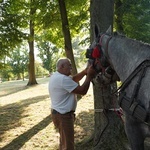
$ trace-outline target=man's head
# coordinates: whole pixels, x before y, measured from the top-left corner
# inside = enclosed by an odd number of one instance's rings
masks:
[[[56,68],[57,66],[57,71],[63,74],[68,76],[71,75],[72,66],[71,65],[71,61],[67,58],[62,58],[58,60],[57,63]]]

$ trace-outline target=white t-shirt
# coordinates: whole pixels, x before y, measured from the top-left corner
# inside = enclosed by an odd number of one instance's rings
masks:
[[[76,96],[74,93],[70,93],[79,85],[74,81],[72,80],[70,76],[67,76],[58,72],[54,72],[50,77],[49,84],[48,90],[49,88],[49,95],[51,99],[51,108],[56,110],[57,111],[62,114],[64,114],[73,110],[75,111],[77,103]]]

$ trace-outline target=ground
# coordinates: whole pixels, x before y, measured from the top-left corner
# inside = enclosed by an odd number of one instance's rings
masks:
[[[32,87],[26,86],[28,81],[29,80],[21,81],[12,81],[0,83],[0,150],[58,150],[59,135],[54,128],[51,118],[50,111],[50,99],[48,93],[48,82],[49,78],[45,78],[41,79],[37,79],[39,85],[31,86]],[[75,144],[76,150],[92,150],[93,143],[91,142],[84,144],[91,136],[93,132],[94,128],[94,114],[93,107],[94,109],[93,97],[92,84],[88,92],[88,93],[79,100],[76,112],[75,131]],[[150,146],[150,140],[146,140],[146,144],[148,147],[145,149],[148,150]]]
[[[31,86],[32,87],[26,86],[28,81],[29,80],[21,81],[12,81],[0,83],[0,149],[5,150],[57,150],[59,139],[59,135],[55,130],[51,119],[50,112],[50,101],[48,93],[48,82],[49,78],[45,78],[41,79],[37,79],[39,85]],[[93,131],[93,127],[94,123],[93,118],[93,98],[92,89],[91,87],[87,94],[81,98],[78,102],[76,113],[75,132],[75,137],[76,149],[80,149],[79,143],[84,140],[89,139]]]

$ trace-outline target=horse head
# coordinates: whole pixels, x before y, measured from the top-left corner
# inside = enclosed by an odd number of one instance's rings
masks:
[[[86,54],[86,58],[90,59],[88,61],[89,64],[92,64],[97,73],[96,80],[97,81],[102,84],[110,84],[118,80],[120,79],[114,70],[112,64],[111,66],[111,61],[109,59],[108,53],[108,49],[109,39],[110,41],[112,36],[111,29],[111,25],[106,32],[107,33],[100,33],[97,25],[95,25],[95,29],[94,36],[95,34],[94,40],[88,49],[87,48]]]

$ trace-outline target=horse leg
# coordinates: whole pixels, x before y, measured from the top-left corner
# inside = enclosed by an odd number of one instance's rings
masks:
[[[127,136],[128,139],[131,146],[131,149],[134,150],[144,150],[144,139],[145,139],[142,133],[143,133],[141,125],[141,123],[139,122],[131,116],[127,115],[126,116],[125,125],[125,129]]]

